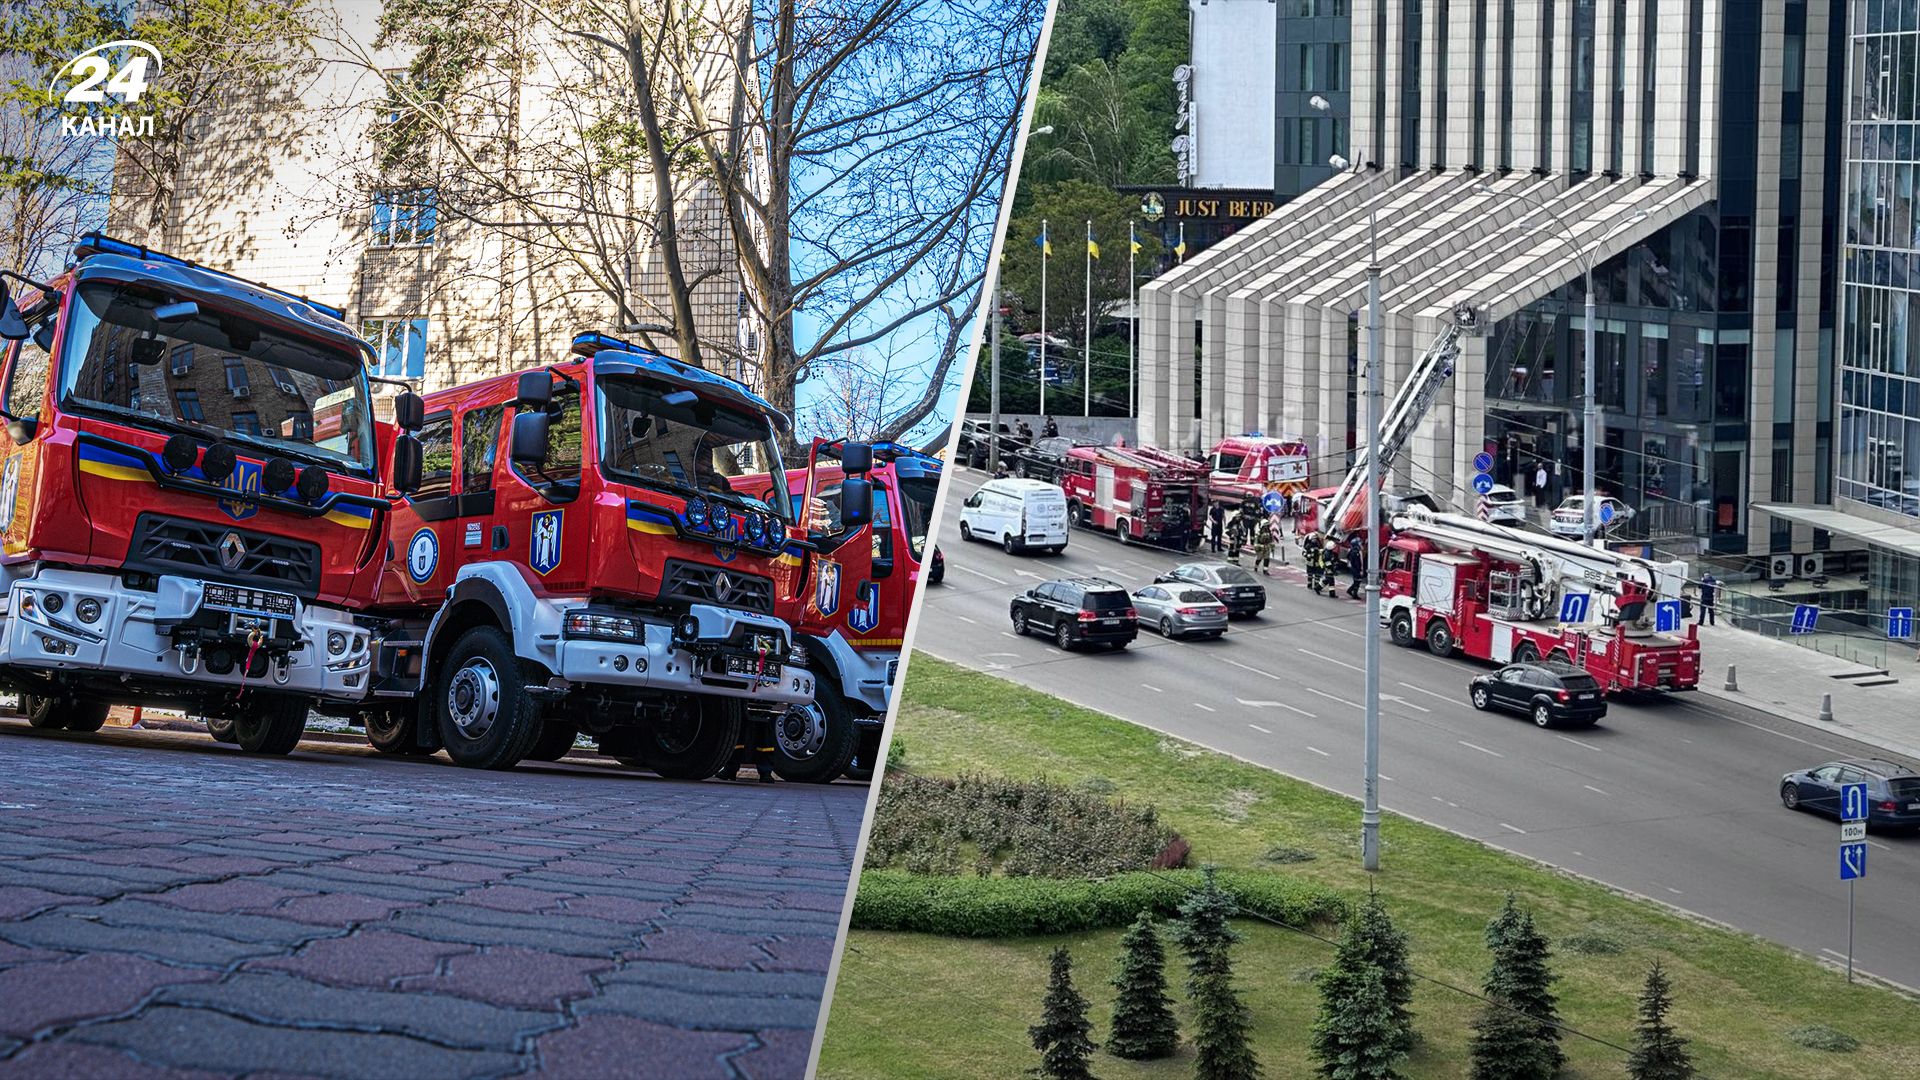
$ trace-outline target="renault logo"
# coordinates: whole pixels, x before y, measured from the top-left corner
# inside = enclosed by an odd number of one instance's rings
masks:
[[[714,596],[716,601],[723,604],[731,602],[734,594],[735,584],[730,575],[724,572],[719,572],[714,579]]]
[[[217,549],[221,566],[228,571],[236,570],[247,553],[247,547],[237,532],[229,531],[222,536],[217,545]]]

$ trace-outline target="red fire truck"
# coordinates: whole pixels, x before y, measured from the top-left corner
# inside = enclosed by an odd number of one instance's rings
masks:
[[[1077,525],[1114,534],[1123,543],[1141,543],[1189,552],[1198,547],[1204,526],[1208,476],[1205,463],[1149,447],[1076,446],[1068,451],[1060,483],[1068,498],[1070,520]]]
[[[941,460],[896,443],[875,443],[865,452],[841,442],[816,442],[811,467],[787,473],[795,508],[811,505],[813,553],[800,570],[798,585],[785,593],[795,600],[780,613],[795,624],[818,682],[813,704],[792,706],[774,725],[774,770],[789,780],[827,782],[844,773],[855,779],[869,779],[877,756],[908,619],[928,554],[928,531],[942,472]],[[849,526],[842,515],[848,466],[869,479],[872,518],[866,526]]]
[[[1209,494],[1213,501],[1237,506],[1260,501],[1268,492],[1276,492],[1288,498],[1306,489],[1311,473],[1311,450],[1303,440],[1250,434],[1225,438],[1214,447],[1209,459]]]
[[[420,447],[408,436],[377,438],[366,364],[370,350],[335,308],[127,243],[92,234],[78,245],[71,267],[45,284],[8,271],[1,275],[25,286],[16,302],[0,282],[0,337],[5,339],[0,515],[4,513],[4,610],[0,612],[0,682],[21,693],[29,721],[39,727],[97,731],[110,704],[170,700],[224,728],[249,752],[286,753],[299,741],[310,705],[350,705],[368,693],[372,634],[355,615],[374,599],[391,508],[382,484],[412,485]],[[420,401],[407,393],[394,402],[402,423],[412,421]],[[376,446],[392,446],[391,468]]]
[[[1473,658],[1501,663],[1555,657],[1586,668],[1607,692],[1693,689],[1698,683],[1700,665],[1696,626],[1689,625],[1684,636],[1653,630],[1654,603],[1679,599],[1687,570],[1681,561],[1662,563],[1484,522],[1470,516],[1412,511],[1392,518],[1393,536],[1383,551],[1382,613],[1394,643],[1406,646],[1422,641],[1438,657],[1460,652]]]
[[[505,769],[523,758],[557,760],[585,733],[611,757],[676,778],[704,779],[724,767],[746,723],[812,702],[816,686],[805,653],[780,615],[782,568],[799,566],[806,550],[794,528],[777,439],[787,420],[765,401],[733,381],[604,335],[576,336],[568,360],[431,394],[421,432],[425,466],[420,486],[393,515],[390,564],[379,593],[379,611],[390,621],[378,646],[374,696],[363,716],[371,743],[386,753],[417,754],[443,747],[461,765]],[[776,478],[770,500],[749,495],[744,479],[760,472]],[[860,522],[871,507],[856,496],[842,512]]]

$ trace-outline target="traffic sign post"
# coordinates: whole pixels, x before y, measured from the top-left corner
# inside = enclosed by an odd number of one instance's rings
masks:
[[[1913,635],[1914,611],[1913,607],[1890,607],[1888,611],[1888,638],[1896,640],[1910,639]]]
[[[1472,484],[1475,491],[1481,495],[1489,494],[1494,485],[1493,479],[1488,473],[1480,472],[1473,477]]]
[[[1584,624],[1587,620],[1590,602],[1590,594],[1569,592],[1562,595],[1559,622],[1567,624]]]
[[[1847,944],[1846,957],[1848,982],[1853,982],[1855,883],[1866,876],[1867,858],[1866,828],[1869,809],[1866,783],[1842,784],[1839,791],[1839,804],[1841,823],[1841,842],[1839,846],[1839,876],[1848,886]]]
[[[1678,632],[1682,617],[1682,603],[1676,599],[1656,603],[1655,610],[1656,631],[1663,633]]]
[[[1285,499],[1277,492],[1269,491],[1262,497],[1262,506],[1267,514],[1281,514],[1285,509]]]
[[[1819,609],[1817,605],[1805,604],[1795,605],[1790,626],[1790,634],[1809,634],[1814,632],[1819,614]]]
[[[1473,460],[1473,467],[1477,473],[1490,473],[1493,465],[1493,457],[1488,453],[1483,451],[1475,456]]]

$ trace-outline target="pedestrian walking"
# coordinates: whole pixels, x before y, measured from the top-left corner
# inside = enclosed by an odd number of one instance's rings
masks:
[[[1548,474],[1544,459],[1537,463],[1534,473],[1531,493],[1536,507],[1542,508],[1546,507]]]
[[[1699,622],[1709,625],[1717,625],[1716,620],[1717,596],[1721,584],[1709,569],[1699,583],[1699,597],[1701,609]]]
[[[1363,546],[1357,542],[1349,545],[1347,553],[1347,567],[1353,579],[1347,590],[1347,597],[1355,599],[1359,599],[1359,591],[1364,583],[1366,564]]]
[[[1310,590],[1317,594],[1320,586],[1320,569],[1319,556],[1321,548],[1321,541],[1317,533],[1309,532],[1301,538],[1303,562],[1307,578],[1307,584]]]
[[[1224,552],[1223,534],[1225,515],[1224,507],[1216,502],[1209,509],[1208,514],[1210,546],[1213,553],[1218,554]]]

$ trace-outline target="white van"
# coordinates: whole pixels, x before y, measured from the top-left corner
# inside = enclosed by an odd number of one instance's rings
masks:
[[[1042,548],[1057,554],[1067,546],[1068,511],[1065,495],[1060,487],[1037,480],[1014,478],[997,478],[989,481],[966,499],[960,513],[960,531],[963,539],[997,542],[1009,553],[1024,550]]]

